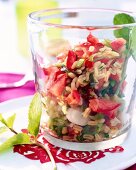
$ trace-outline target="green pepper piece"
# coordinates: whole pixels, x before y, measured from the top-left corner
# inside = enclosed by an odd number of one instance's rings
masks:
[[[85,60],[83,59],[79,59],[76,64],[76,68],[81,68],[84,63]]]

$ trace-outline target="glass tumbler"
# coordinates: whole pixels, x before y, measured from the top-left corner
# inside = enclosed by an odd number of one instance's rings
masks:
[[[135,17],[134,13],[115,10],[103,9],[51,9],[49,10],[44,10],[31,13],[28,18],[28,27],[30,38],[30,43],[33,60],[33,68],[35,76],[35,83],[37,91],[40,93],[43,109],[41,126],[45,133],[45,138],[51,143],[57,146],[67,149],[83,151],[90,151],[109,148],[120,144],[126,139],[132,123],[132,119],[134,111],[136,94],[136,70],[135,55],[136,45],[134,35],[136,31],[136,23],[131,24],[113,25],[114,15],[121,13]]]

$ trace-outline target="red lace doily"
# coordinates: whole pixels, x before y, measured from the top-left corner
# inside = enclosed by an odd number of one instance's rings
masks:
[[[66,150],[52,145],[46,141],[44,137],[42,137],[42,142],[46,145],[47,145],[51,152],[54,158],[56,163],[62,163],[66,164],[74,162],[79,161],[89,164],[92,162],[97,161],[95,160],[100,159],[106,156],[105,152],[106,153],[108,152],[112,153],[123,152],[124,150],[121,146],[117,146],[113,148],[109,149],[106,149],[102,151],[94,151],[90,152],[76,151]],[[13,151],[25,156],[26,157],[32,160],[40,160],[41,164],[42,163],[50,162],[50,160],[46,151],[41,148],[37,146],[31,145],[16,145],[13,150]]]

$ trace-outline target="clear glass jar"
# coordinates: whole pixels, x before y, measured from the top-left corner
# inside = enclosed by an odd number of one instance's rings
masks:
[[[131,55],[132,43],[129,43],[133,29],[135,29],[136,24],[117,25],[113,26],[113,18],[117,13],[121,13],[123,11],[103,9],[53,9],[35,12],[30,14],[28,20],[28,25],[30,36],[31,51],[32,51],[35,80],[37,90],[41,95],[41,100],[43,104],[43,115],[42,126],[45,132],[45,137],[49,142],[65,149],[80,150],[95,150],[107,148],[121,144],[126,138],[130,127],[135,103],[136,89],[136,64]],[[116,38],[118,31],[125,31],[129,33],[127,39],[123,37]],[[134,14],[128,12],[128,14],[134,17]]]

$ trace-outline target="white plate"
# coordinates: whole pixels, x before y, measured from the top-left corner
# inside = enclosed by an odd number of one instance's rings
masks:
[[[136,139],[136,126],[134,123],[131,129],[131,130],[131,131],[127,139],[122,145],[122,146],[125,150],[121,153],[105,153],[105,157],[95,161],[90,164],[86,164],[81,162],[72,163],[68,165],[65,165],[61,163],[57,163],[58,170],[110,170],[121,170],[126,168],[136,163],[136,145],[135,147]],[[36,161],[30,160],[21,155],[12,152],[12,150],[8,152],[1,155],[0,156],[0,170],[44,170],[49,169],[47,170],[52,170],[52,168],[51,163],[48,163],[42,164],[38,161]],[[30,95],[29,97],[25,97],[13,100],[6,102],[0,104],[0,113],[3,113],[3,115],[8,117],[10,115],[17,112],[17,116],[15,124],[15,129],[19,129],[27,127],[27,112],[29,104],[32,98]],[[2,135],[1,137],[0,135],[0,141],[1,143],[3,139],[7,137],[7,134],[6,136]]]

